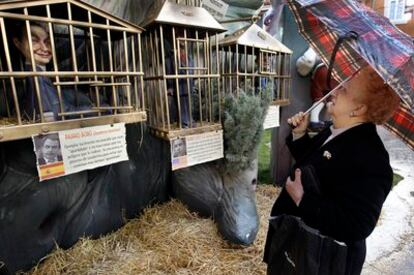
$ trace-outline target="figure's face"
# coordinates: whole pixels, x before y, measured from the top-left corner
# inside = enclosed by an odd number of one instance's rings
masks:
[[[50,40],[49,35],[43,27],[37,26],[31,26],[31,32],[34,58],[36,65],[42,65],[42,66],[46,65],[50,62],[52,57],[51,50]],[[25,57],[27,61],[31,60],[30,50],[27,35],[23,35],[22,41],[14,40],[17,47],[22,53]]]
[[[48,159],[52,159],[56,158],[57,155],[59,150],[59,141],[57,140],[47,139],[44,143],[42,149],[42,154],[44,158]]]
[[[174,146],[174,152],[176,152],[178,154],[182,154],[184,150],[184,141],[181,139],[179,139],[175,141]]]

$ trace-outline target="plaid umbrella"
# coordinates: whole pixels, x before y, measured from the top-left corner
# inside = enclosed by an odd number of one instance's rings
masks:
[[[414,150],[414,44],[412,38],[398,29],[387,19],[364,5],[352,0],[287,0],[290,8],[294,15],[301,34],[319,55],[325,64],[329,64],[332,53],[339,38],[347,36],[351,32],[357,35],[357,39],[346,39],[338,48],[332,70],[333,75],[338,81],[343,81],[368,63],[374,68],[377,72],[398,94],[402,100],[399,110],[395,114],[384,126],[400,137]]]

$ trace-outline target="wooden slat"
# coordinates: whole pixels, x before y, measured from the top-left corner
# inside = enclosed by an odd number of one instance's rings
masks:
[[[59,86],[63,86],[80,85],[98,85],[103,83],[103,81],[69,81],[67,82],[53,82],[54,85]]]
[[[222,92],[222,87],[220,82],[221,80],[220,76],[217,80],[217,84],[218,102],[218,117],[219,115],[218,121],[221,121],[222,106],[221,101],[223,97]],[[220,55],[216,54],[216,72],[219,73],[220,73],[220,63],[219,56]],[[216,49],[219,49],[218,39],[218,35],[216,33],[214,41],[217,43],[215,45]],[[210,50],[212,53],[213,49],[213,45],[210,45]]]
[[[32,68],[32,71],[36,72],[37,71],[36,66],[34,55],[32,38],[31,31],[30,21],[26,20],[25,22],[27,34],[27,41],[29,42],[30,60]],[[34,77],[34,83],[36,95],[38,102],[38,106],[40,114],[40,117],[42,122],[44,121],[43,104],[42,97],[40,91],[39,81],[37,77]],[[28,9],[24,7],[24,14],[27,15],[28,13]]]
[[[159,65],[163,66],[161,70],[162,75],[166,75],[165,68],[165,49],[163,31],[162,25],[160,25],[159,28],[160,33],[158,38],[157,32],[157,29],[155,29],[154,37],[155,49],[155,53],[153,50],[152,54],[155,54],[157,62],[153,64],[159,69]],[[167,90],[167,84],[165,80],[159,85],[159,91],[160,105],[155,106],[161,109],[162,124],[164,128],[166,124],[169,129],[170,127],[170,118],[168,101]],[[161,60],[159,57],[159,52],[161,52]],[[160,43],[156,43],[159,38]],[[158,48],[161,47],[161,49]]]
[[[109,61],[110,71],[111,73],[114,71],[113,66],[112,46],[111,35],[111,33],[109,29],[107,29],[107,41],[108,45]],[[112,86],[112,99],[114,104],[112,104],[116,107],[118,106],[118,102],[116,92],[115,86]],[[112,74],[110,77],[112,83],[114,83],[115,82],[114,77]],[[107,18],[106,23],[106,25],[109,25],[109,21]]]
[[[129,82],[112,82],[114,83],[106,82],[100,82],[102,83],[91,84],[92,87],[96,87],[109,86],[129,86],[132,84]]]
[[[203,125],[203,113],[202,104],[201,85],[201,79],[199,76],[197,80],[198,86],[198,104],[200,119],[200,123],[202,127]],[[198,43],[196,43],[197,49],[196,48],[197,54],[197,64],[200,65],[202,59],[200,59],[200,51]],[[196,40],[200,39],[199,38],[199,35],[197,29],[195,34],[196,36]],[[206,57],[207,55],[205,54],[202,56]],[[206,47],[206,45],[204,45],[204,50]],[[202,62],[205,64],[206,64],[206,62]],[[199,75],[198,73],[197,75]]]
[[[129,70],[129,62],[128,49],[127,36],[126,32],[123,32],[124,51],[125,65],[125,69],[127,73]],[[130,78],[129,76],[126,76],[127,83],[130,83],[129,85],[123,85],[121,86],[126,86],[127,90],[127,105],[131,105],[131,90],[130,85],[131,87]],[[122,60],[121,56],[120,59]],[[122,69],[122,66],[121,67]]]
[[[92,72],[80,71],[76,72],[72,71],[62,71],[58,72],[48,71],[34,71],[30,72],[29,71],[25,72],[0,72],[0,78],[7,78],[12,77],[21,78],[37,76],[42,76],[53,77],[58,76],[66,78],[76,76],[87,78],[92,77],[96,75],[100,77],[108,77],[112,76],[119,77],[123,77],[128,75],[133,76],[140,76],[144,74],[141,72],[125,72],[113,71],[115,72],[105,71]]]
[[[52,56],[54,71],[57,72],[59,71],[57,59],[56,48],[55,44],[54,31],[53,26],[51,22],[48,23],[50,40],[52,51]],[[64,111],[64,102],[62,96],[62,90],[60,86],[58,86],[57,89],[59,101],[60,111]],[[47,15],[48,18],[51,18],[51,14],[50,7],[49,5],[46,5]],[[59,83],[61,78],[57,75],[55,78],[56,82]]]
[[[0,17],[0,27],[2,35],[3,42],[6,59],[8,70],[7,72],[4,72],[8,77],[10,80],[13,97],[16,113],[19,125],[22,125],[20,109],[18,99],[14,76],[9,76],[13,69],[10,57],[10,53],[9,49],[8,42],[5,25],[4,20],[4,19]]]
[[[178,129],[176,128],[172,128],[169,130],[155,127],[151,127],[150,132],[157,137],[167,140],[174,139],[178,137],[186,136],[190,135],[199,134],[221,130],[222,130],[222,125],[219,123],[210,123],[206,121],[202,123],[205,125],[201,127],[189,128]]]
[[[3,142],[13,140],[29,138],[33,135],[44,134],[51,132],[80,128],[118,123],[135,123],[139,122],[146,121],[147,116],[145,112],[133,112],[131,113],[122,114],[114,115],[107,115],[99,117],[95,117],[62,121],[42,123],[31,124],[15,126],[0,127],[0,142]]]
[[[142,47],[141,40],[142,38],[140,32],[138,35],[137,33],[138,43],[138,48],[139,68],[140,72],[143,72],[143,68],[142,53]],[[146,105],[145,102],[144,87],[143,74],[141,74],[139,80],[140,78],[141,96],[141,109],[144,110]],[[134,66],[134,71],[136,71],[136,69]]]
[[[109,25],[94,23],[83,22],[74,20],[73,21],[64,19],[48,18],[40,16],[28,15],[24,15],[5,12],[0,12],[0,17],[14,19],[26,20],[43,22],[48,23],[53,23],[57,24],[75,26],[87,28],[90,27],[106,30],[126,31],[132,33],[141,33],[141,30],[136,30],[123,27],[120,27]]]
[[[92,109],[101,110],[129,110],[134,108],[134,106],[120,106],[116,107],[106,106],[102,106],[98,107],[92,107]]]
[[[98,78],[96,74],[97,70],[96,58],[95,45],[93,28],[91,27],[89,27],[89,36],[91,48],[92,58],[92,65],[94,76],[95,83],[96,82],[98,82]],[[97,87],[95,87],[95,93],[96,103],[99,108],[100,106],[100,99],[99,88]],[[92,15],[90,9],[88,12],[88,23],[92,23]],[[101,113],[98,113],[99,116],[101,116]]]

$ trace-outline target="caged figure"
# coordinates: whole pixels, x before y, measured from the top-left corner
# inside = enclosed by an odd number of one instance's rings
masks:
[[[24,71],[46,71],[46,68],[52,59],[51,44],[49,34],[46,28],[43,24],[31,22],[30,33],[32,45],[32,52],[30,48],[28,33],[26,27],[21,23],[16,24],[16,30],[13,34],[12,40],[19,53],[21,54],[24,61]],[[31,77],[26,77],[26,85],[25,94],[23,98],[22,110],[28,119],[38,119],[40,113],[38,100],[36,94],[36,85],[38,85],[41,96],[41,103],[46,121],[51,121],[60,120],[60,103],[58,93],[50,78],[44,76],[40,76],[35,78]],[[71,112],[89,110],[93,107],[90,100],[85,94],[81,93],[75,94],[73,90],[62,90],[63,112]],[[34,60],[35,66],[32,65],[32,60]]]

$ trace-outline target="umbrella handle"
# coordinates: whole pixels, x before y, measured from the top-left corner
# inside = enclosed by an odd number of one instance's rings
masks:
[[[327,84],[328,90],[331,90],[332,88],[331,86],[332,72],[336,57],[336,55],[342,43],[347,40],[354,39],[358,39],[358,33],[354,31],[350,31],[343,35],[340,35],[334,47],[330,60],[328,68],[327,77]]]
[[[333,92],[337,90],[341,87],[342,87],[342,84],[347,81],[352,77],[350,76],[343,82],[330,91],[323,97],[315,103],[309,108],[305,111],[303,115],[305,116],[313,110],[317,106],[328,98]],[[288,123],[291,129],[295,129],[297,127],[292,124]]]
[[[320,99],[304,112],[304,116],[311,112],[317,106],[328,98],[332,93],[336,91],[343,86],[343,84],[350,80],[351,78],[355,76],[355,74],[360,70],[357,70],[357,71],[348,77],[334,88],[335,89],[330,90],[327,94]],[[295,129],[297,127],[292,124],[288,123],[291,129]]]
[[[337,51],[338,53],[339,48],[344,41],[352,39],[358,39],[358,33],[354,31],[350,31],[345,34],[340,36],[337,41],[334,48],[331,56],[327,74],[327,84],[328,90],[330,90],[327,94],[310,107],[309,109],[304,112],[304,115],[306,115],[312,111],[317,106],[328,98],[332,93],[340,88],[346,82],[353,77],[358,70],[357,71],[342,82],[333,89],[331,87],[332,72],[336,57]],[[296,127],[289,123],[288,124],[292,129],[296,128]]]

